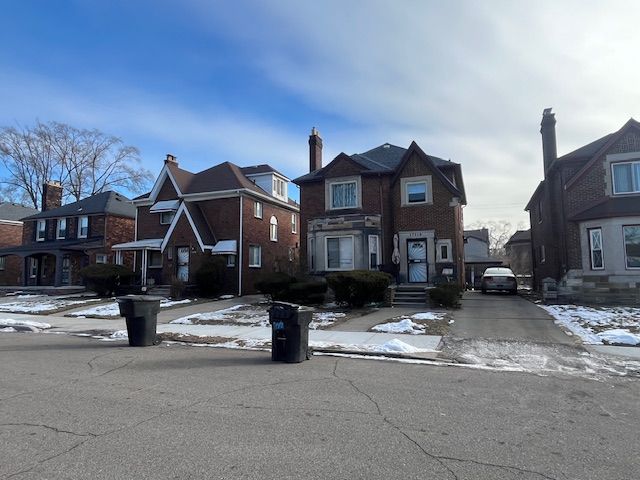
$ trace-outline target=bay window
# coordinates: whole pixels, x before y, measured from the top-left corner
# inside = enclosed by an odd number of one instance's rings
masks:
[[[594,270],[604,269],[603,248],[602,236],[602,232],[601,228],[592,228],[588,229],[589,239],[590,257],[591,265],[591,269]]]
[[[640,225],[629,225],[627,226],[623,226],[623,231],[625,255],[626,261],[626,268],[633,269],[640,268]]]
[[[354,258],[353,237],[349,236],[342,237],[326,237],[326,270],[353,270],[354,266]]]

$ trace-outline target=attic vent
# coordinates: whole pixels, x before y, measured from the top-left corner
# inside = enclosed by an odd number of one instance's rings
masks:
[[[385,143],[383,146],[383,148],[387,149],[390,148],[390,144],[389,143]]]

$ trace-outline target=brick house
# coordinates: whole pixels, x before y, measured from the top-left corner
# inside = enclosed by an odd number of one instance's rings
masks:
[[[544,109],[541,125],[543,152],[544,178],[533,194],[526,208],[530,215],[534,284],[539,289],[543,279],[549,277],[558,281],[558,293],[561,300],[601,303],[637,303],[640,299],[640,123],[631,119],[618,130],[560,157],[556,155],[555,115],[548,109]]]
[[[531,230],[518,230],[513,234],[505,244],[505,252],[509,266],[517,276],[520,284],[530,285],[532,273],[532,255],[531,234]]]
[[[168,155],[151,192],[133,200],[137,212],[134,241],[114,246],[117,251],[135,252],[135,268],[141,275],[143,285],[169,285],[175,278],[187,284],[194,282],[194,275],[204,259],[213,255],[222,255],[226,262],[226,291],[240,295],[255,292],[253,284],[262,272],[282,271],[296,273],[299,244],[299,206],[288,198],[288,178],[268,165],[241,167],[227,161],[197,173],[190,172],[179,167],[176,157]]]
[[[462,208],[466,201],[460,164],[428,155],[413,141],[407,150],[387,143],[361,154],[348,155],[342,152],[326,166],[322,167],[322,140],[315,128],[309,137],[310,155],[310,172],[293,181],[300,186],[301,212],[301,251],[305,253],[303,260],[308,271],[315,274],[323,274],[334,271],[378,269],[396,273],[398,282],[427,285],[442,275],[450,276],[462,284],[464,277]]]
[[[62,205],[62,187],[53,181],[44,185],[43,192],[42,211],[23,219],[24,224],[21,245],[0,250],[0,255],[12,255],[20,257],[22,275],[21,284],[25,286],[50,286],[81,285],[79,271],[85,266],[95,263],[131,263],[131,259],[112,252],[111,248],[113,244],[133,239],[135,210],[128,198],[113,191],[102,192],[73,203]]]
[[[0,203],[0,249],[22,245],[23,225],[22,218],[38,213],[37,209],[22,206],[14,203],[6,202]],[[0,256],[0,285],[19,285],[21,281],[22,263],[20,257],[11,255],[9,256]]]
[[[464,230],[464,252],[465,274],[465,285],[469,288],[480,288],[480,279],[486,268],[500,266],[503,264],[501,259],[491,257],[490,252],[489,230],[485,228],[470,230]]]

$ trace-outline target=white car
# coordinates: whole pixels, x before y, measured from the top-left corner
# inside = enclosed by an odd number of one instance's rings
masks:
[[[517,281],[515,275],[511,269],[504,267],[491,267],[486,269],[481,279],[481,291],[484,295],[488,290],[499,291],[507,291],[511,294],[517,294]]]

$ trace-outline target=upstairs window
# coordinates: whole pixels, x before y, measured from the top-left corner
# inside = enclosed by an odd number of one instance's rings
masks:
[[[285,181],[279,178],[274,176],[273,179],[273,188],[272,195],[278,197],[285,198],[286,193],[285,192]]]
[[[590,255],[591,263],[591,269],[595,270],[604,269],[603,255],[603,251],[602,234],[601,228],[594,228],[588,230],[589,236]]]
[[[297,233],[297,216],[296,214],[292,214],[291,217],[291,230],[293,234]]]
[[[270,220],[270,240],[276,242],[278,239],[278,231],[277,233],[278,223],[276,216],[272,216]]]
[[[36,241],[44,241],[46,238],[46,220],[39,220],[37,221],[36,230]]]
[[[67,222],[66,218],[61,218],[57,220],[57,230],[56,238],[58,239],[62,239],[66,238],[67,228]]]
[[[173,211],[166,211],[160,213],[160,224],[164,225],[171,224],[175,216],[175,212]]]
[[[421,203],[425,203],[427,198],[427,186],[426,182],[408,182],[406,185],[406,203],[410,204]]]
[[[88,216],[80,216],[82,217],[78,217],[78,225],[77,230],[78,234],[78,238],[87,238],[88,234]]]
[[[613,193],[617,194],[640,193],[640,161],[631,162],[617,163],[612,164],[613,184]]]
[[[258,201],[255,201],[254,204],[254,217],[257,218],[262,219],[263,217],[262,203]]]
[[[428,175],[423,176],[409,177],[401,178],[401,206],[419,206],[433,203],[432,186],[432,177]]]
[[[349,181],[347,182],[339,182],[330,184],[331,205],[331,209],[357,208],[358,204],[357,181]]]

